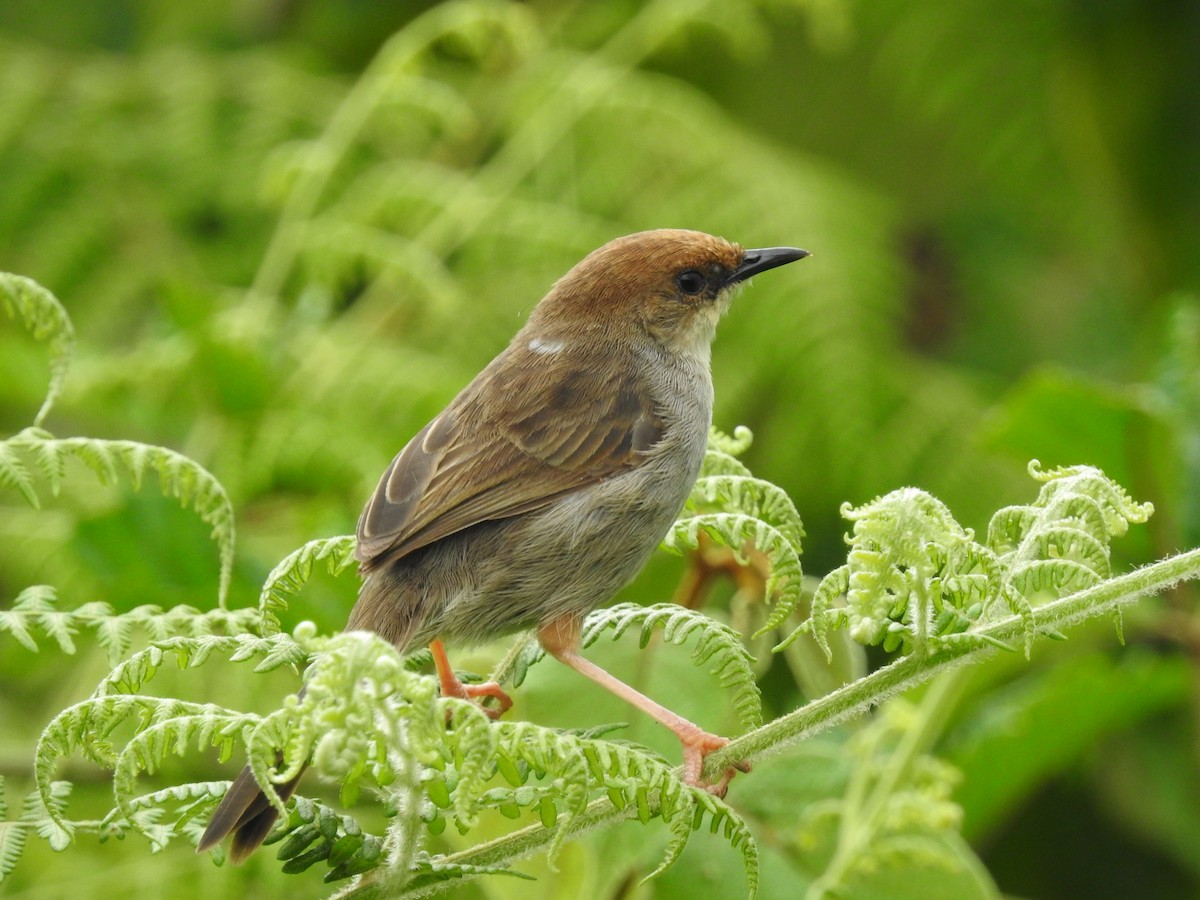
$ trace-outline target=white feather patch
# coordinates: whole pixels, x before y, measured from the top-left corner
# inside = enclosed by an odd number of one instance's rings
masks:
[[[533,338],[528,345],[528,349],[535,353],[548,355],[557,353],[561,351],[565,348],[565,342],[558,340],[543,340],[539,338]]]

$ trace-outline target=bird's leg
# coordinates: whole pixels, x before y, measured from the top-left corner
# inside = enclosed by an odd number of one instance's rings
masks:
[[[646,713],[673,732],[681,742],[683,750],[684,780],[691,785],[705,788],[718,796],[723,796],[736,770],[749,771],[748,763],[739,763],[727,770],[719,781],[711,785],[704,784],[701,777],[704,757],[730,743],[728,739],[708,732],[639,692],[599,666],[581,656],[579,652],[582,621],[578,618],[568,617],[553,621],[538,630],[538,640],[545,650],[561,662],[605,688]]]
[[[443,643],[436,639],[429,644],[440,683],[441,695],[470,700],[488,697],[496,699],[499,707],[490,707],[479,704],[481,710],[492,719],[497,719],[512,706],[512,700],[495,681],[478,684],[465,684],[458,679],[451,667]]]

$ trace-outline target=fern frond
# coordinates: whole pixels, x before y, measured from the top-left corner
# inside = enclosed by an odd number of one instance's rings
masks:
[[[732,437],[710,425],[705,455],[699,474],[700,478],[719,475],[750,476],[750,470],[737,457],[748,449],[752,441],[752,435],[749,429],[744,426],[737,426]]]
[[[690,816],[675,814],[667,822],[672,835],[659,865],[643,879],[642,884],[656,877],[676,862],[686,846],[691,834],[703,824],[705,814],[708,815],[710,831],[715,835],[720,828],[731,847],[741,852],[744,872],[746,876],[748,900],[753,900],[757,893],[760,875],[758,846],[747,823],[722,801],[706,791],[698,791],[690,795],[694,810]]]
[[[692,489],[689,501],[699,507],[715,505],[721,508],[735,510],[773,525],[790,542],[798,555],[801,551],[801,543],[805,534],[799,514],[790,496],[779,486],[767,481],[750,476],[734,475],[714,475],[699,478]]]
[[[1029,464],[1030,476],[1044,484],[1031,505],[1005,508],[996,513],[989,524],[988,543],[1006,569],[1006,581],[1023,596],[1052,599],[1097,583],[1111,576],[1110,545],[1112,538],[1123,535],[1131,524],[1145,522],[1153,512],[1153,504],[1137,504],[1122,488],[1093,466],[1074,466],[1043,470],[1036,459]]]
[[[124,838],[131,830],[149,839],[153,851],[164,849],[171,840],[184,835],[193,845],[197,844],[206,824],[207,815],[213,808],[214,800],[227,786],[227,782],[202,782],[175,785],[125,800],[109,812],[99,824],[98,829],[101,835]],[[171,806],[179,807],[172,817],[170,811]]]
[[[220,748],[222,758],[228,757],[239,734],[253,726],[254,718],[244,714],[234,713],[212,704],[181,706],[161,705],[139,723],[140,731],[117,753],[113,768],[113,787],[117,811],[137,830],[149,839],[154,849],[161,849],[174,832],[163,831],[155,820],[152,827],[142,814],[146,808],[159,808],[168,799],[181,799],[177,792],[157,792],[154,796],[155,806],[146,807],[150,802],[145,795],[134,794],[139,773],[153,774],[170,756],[184,756],[192,745],[201,750],[211,747]]]
[[[535,881],[534,877],[501,865],[484,866],[450,862],[437,857],[423,855],[410,870],[411,876],[405,884],[406,890],[417,890],[429,887],[445,882],[461,879],[468,876],[493,875],[506,875],[524,880]]]
[[[540,35],[527,11],[509,4],[457,2],[438,5],[386,40],[368,68],[342,103],[317,141],[290,190],[278,226],[268,246],[251,290],[254,295],[277,297],[298,256],[308,249],[300,239],[308,234],[325,235],[330,229],[307,229],[302,226],[313,218],[328,180],[380,105],[397,93],[403,94],[405,81],[420,73],[425,56],[441,41],[449,41],[473,58],[481,59],[496,51],[523,55],[539,43]]]
[[[175,656],[181,669],[194,668],[204,664],[213,653],[227,654],[230,661],[241,662],[257,656],[263,657],[255,667],[254,672],[264,672],[289,664],[298,668],[307,663],[308,655],[304,647],[289,635],[279,634],[264,637],[243,633],[228,635],[208,635],[197,637],[176,637],[151,646],[134,654],[115,667],[101,680],[94,693],[96,697],[120,694],[137,694],[166,661],[167,653]]]
[[[45,397],[34,419],[33,426],[40,426],[61,392],[67,376],[74,339],[73,325],[65,309],[53,294],[31,279],[10,273],[0,272],[0,305],[10,316],[19,320],[35,339],[46,344],[49,352],[51,374]]]
[[[697,611],[669,603],[646,606],[630,603],[620,603],[588,614],[581,633],[581,646],[589,647],[608,631],[615,641],[631,628],[639,628],[639,647],[645,648],[655,632],[661,630],[664,640],[680,647],[696,636],[691,656],[697,666],[714,662],[711,673],[717,676],[720,686],[734,690],[733,704],[744,727],[751,728],[761,724],[761,698],[752,667],[753,659],[738,633],[728,626]],[[529,666],[544,658],[545,652],[537,643],[529,643],[518,666],[513,666],[522,679]]]
[[[682,852],[692,833],[699,829],[707,816],[712,834],[723,828],[726,840],[742,854],[750,896],[756,892],[758,881],[758,856],[757,845],[747,824],[727,805],[706,790],[688,785],[679,780],[663,761],[640,753],[632,753],[624,746],[605,741],[590,741],[582,747],[593,777],[606,788],[609,799],[620,809],[633,805],[643,825],[658,815],[668,827],[672,836],[659,864],[646,881],[669,868]]]
[[[212,726],[219,723],[222,729],[229,729],[232,723],[240,727],[257,722],[259,717],[248,714],[239,714],[208,704],[124,694],[95,696],[68,707],[53,718],[40,735],[35,756],[35,767],[39,788],[43,791],[49,791],[51,776],[58,761],[78,750],[90,761],[102,767],[111,768],[119,763],[120,755],[109,738],[114,730],[132,720],[137,722],[139,730],[153,729],[160,724],[187,717],[194,717],[195,728],[187,732],[188,739],[203,728],[206,736],[212,736]],[[229,734],[222,734],[220,742],[213,745],[228,747]],[[156,763],[165,757],[161,755],[155,758]],[[163,750],[166,745],[158,745],[157,750]]]
[[[935,700],[945,701],[944,691],[951,682],[945,679],[935,686],[920,709],[898,699],[884,705],[876,718],[849,741],[846,750],[855,760],[843,798],[816,805],[804,813],[802,829],[813,830],[815,826],[826,832],[836,823],[837,846],[826,870],[816,882],[823,890],[814,891],[819,895],[834,894],[852,872],[866,872],[885,864],[898,861],[928,865],[946,864],[946,852],[933,838],[955,833],[961,824],[962,810],[952,800],[953,790],[962,778],[956,768],[920,749],[927,744],[912,737],[937,719]]]
[[[661,873],[677,859],[691,835],[707,819],[714,834],[723,827],[725,839],[741,852],[752,897],[758,882],[758,854],[750,828],[732,809],[704,789],[684,784],[663,759],[623,744],[552,731],[532,724],[499,722],[494,727],[500,732],[497,744],[498,771],[515,787],[521,788],[532,777],[554,777],[555,795],[563,797],[565,808],[560,811],[552,795],[537,790],[504,792],[500,802],[513,808],[536,806],[543,826],[556,828],[546,850],[551,861],[569,833],[571,820],[582,813],[587,804],[589,788],[603,790],[617,809],[632,807],[643,824],[658,816],[673,834],[663,859],[650,877]]]
[[[287,609],[289,595],[297,593],[310,576],[314,565],[320,561],[325,561],[330,574],[337,575],[354,564],[355,537],[351,535],[347,535],[309,541],[279,562],[267,576],[260,593],[258,608],[261,618],[260,629],[265,636],[280,630],[279,613]]]
[[[28,650],[38,652],[37,638],[42,635],[53,640],[62,652],[72,655],[75,651],[74,637],[81,631],[90,630],[107,653],[110,664],[115,666],[128,653],[136,630],[141,629],[151,641],[164,641],[173,637],[202,637],[208,635],[233,635],[252,630],[258,623],[257,610],[244,608],[232,610],[218,609],[201,611],[187,606],[177,606],[165,611],[155,605],[143,605],[124,613],[116,614],[108,603],[91,602],[70,610],[58,610],[56,589],[47,585],[35,585],[22,590],[9,609],[0,610],[0,634],[7,632]]]
[[[11,446],[8,441],[0,441],[0,487],[16,489],[33,508],[39,507],[39,502],[34,481],[32,474],[15,447]]]
[[[678,553],[684,548],[695,550],[699,548],[699,534],[703,533],[732,551],[738,562],[744,565],[748,563],[746,553],[748,546],[765,555],[771,564],[765,587],[765,596],[776,604],[761,632],[774,627],[785,619],[799,601],[803,575],[798,551],[792,536],[802,532],[797,519],[780,528],[751,514],[739,512],[700,512],[677,520],[663,540],[663,547]],[[717,476],[727,481],[735,480],[738,476]]]
[[[1111,538],[1124,534],[1130,524],[1144,522],[1154,510],[1151,504],[1136,504],[1122,488],[1094,467],[1076,466],[1042,471],[1035,459],[1028,468],[1031,476],[1044,484],[1033,504],[1000,509],[990,521],[986,546],[976,542],[972,532],[959,526],[944,504],[924,492],[911,488],[898,490],[858,508],[843,507],[843,515],[855,523],[848,563],[827,576],[815,593],[810,618],[779,647],[787,646],[800,633],[810,631],[829,656],[826,633],[830,627],[848,626],[852,638],[864,643],[882,643],[886,649],[917,648],[923,652],[963,641],[989,640],[976,631],[996,616],[998,600],[1024,621],[1025,652],[1028,656],[1035,631],[1033,605],[1096,585],[1111,576],[1110,547]],[[830,611],[834,597],[845,591],[845,607]]]
[[[30,831],[35,831],[57,851],[66,850],[72,839],[73,831],[68,823],[59,823],[73,785],[69,781],[56,781],[49,784],[46,791],[34,790],[23,799],[21,814],[14,820],[8,820],[5,798],[5,779],[0,775],[0,885],[15,867],[24,848]]]
[[[752,473],[746,465],[736,458],[710,446],[706,451],[698,476],[702,478],[720,475],[745,476],[749,477]]]
[[[99,684],[91,697],[64,710],[54,717],[40,735],[35,755],[35,774],[39,792],[56,826],[69,835],[74,826],[52,804],[52,777],[58,761],[77,751],[99,766],[115,769],[114,786],[118,807],[131,823],[145,822],[129,804],[137,773],[154,770],[169,756],[182,754],[191,745],[220,747],[222,758],[228,758],[238,737],[244,740],[262,726],[262,716],[225,710],[219,706],[138,695],[170,655],[185,669],[201,666],[215,653],[226,654],[232,662],[262,656],[255,671],[264,671],[286,663],[301,664],[308,658],[303,646],[288,635],[276,635],[265,639],[241,634],[227,636],[177,637],[142,650],[114,668]],[[136,734],[118,751],[110,739],[114,730],[132,721],[136,723]],[[154,840],[160,839],[156,833],[147,833]]]
[[[133,441],[80,438],[58,439],[40,428],[29,427],[0,444],[0,483],[17,487],[35,507],[37,500],[27,468],[13,462],[18,458],[11,450],[26,454],[50,483],[52,493],[59,493],[64,474],[66,457],[73,457],[85,463],[106,485],[115,482],[121,469],[127,471],[134,489],[139,489],[147,470],[156,471],[163,492],[177,498],[184,507],[191,507],[212,530],[211,534],[218,547],[220,562],[218,604],[224,609],[233,570],[235,539],[235,525],[232,504],[223,486],[206,468],[180,453],[166,448]]]
[[[2,884],[6,876],[13,871],[24,849],[27,835],[31,825],[26,815],[12,821],[8,820],[8,814],[6,796],[6,786],[4,776],[0,776],[0,884]]]
[[[986,621],[993,602],[1000,599],[1025,621],[1026,653],[1033,638],[1033,615],[1027,600],[1006,583],[1001,562],[992,550],[975,542],[973,532],[960,526],[945,505],[924,491],[905,487],[856,508],[844,505],[841,514],[854,524],[848,563],[828,574],[814,593],[810,618],[777,647],[781,650],[802,632],[811,632],[828,657],[830,653],[826,635],[830,627],[848,626],[850,636],[861,643],[928,653],[952,643],[989,640],[974,633],[977,625]],[[833,598],[845,591],[845,606],[830,613]]]
[[[640,627],[639,646],[645,648],[655,630],[661,630],[664,639],[670,643],[681,646],[696,636],[691,655],[697,665],[714,664],[710,670],[723,688],[734,689],[733,702],[744,728],[753,728],[761,724],[761,696],[752,670],[753,659],[737,632],[699,612],[671,604],[656,604],[644,607],[636,604],[624,603],[594,612],[586,620],[582,635],[582,646],[590,646],[606,631],[611,630],[613,639],[618,639],[630,627]]]
[[[560,812],[551,799],[553,809],[547,808],[541,811],[543,824],[547,827],[562,824],[546,851],[552,863],[568,834],[568,825],[572,818],[582,813],[589,799],[588,759],[584,753],[581,741],[573,735],[524,722],[497,723],[497,754],[503,754],[510,763],[524,762],[527,766],[526,773],[540,777],[553,776],[564,808]],[[510,770],[517,771],[516,766],[510,766]]]
[[[325,862],[329,869],[324,879],[327,883],[365,873],[385,863],[384,840],[377,835],[365,832],[354,817],[337,813],[331,808],[309,798],[297,797],[282,827],[265,841],[266,845],[279,844],[277,858],[284,861],[283,872],[290,874],[306,870],[316,863]]]
[[[787,540],[792,550],[781,566],[776,566],[776,560],[768,548],[754,546],[769,557],[770,568],[764,588],[765,598],[773,607],[754,637],[758,637],[773,630],[783,623],[795,608],[801,596],[799,561],[804,530],[799,514],[789,495],[777,485],[748,475],[716,475],[698,478],[688,502],[700,510],[712,508],[748,515],[773,527]]]

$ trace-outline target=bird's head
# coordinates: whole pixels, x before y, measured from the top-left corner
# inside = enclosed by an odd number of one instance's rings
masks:
[[[592,252],[561,278],[531,316],[530,324],[548,338],[568,339],[589,334],[619,340],[649,339],[668,351],[707,357],[718,320],[727,308],[735,288],[755,274],[808,256],[807,251],[789,247],[743,250],[739,245],[708,234],[688,230],[664,229],[637,233],[614,240]]]

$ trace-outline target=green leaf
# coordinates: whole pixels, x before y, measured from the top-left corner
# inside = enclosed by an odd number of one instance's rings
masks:
[[[964,811],[964,833],[968,839],[979,839],[990,832],[1044,781],[1077,764],[1079,759],[1106,736],[1130,727],[1143,718],[1182,701],[1190,691],[1190,668],[1179,657],[1163,657],[1132,647],[1113,658],[1092,654],[1057,660],[1052,667],[1026,675],[994,693],[956,725],[945,741],[944,757],[962,770],[965,779],[956,796]]]
[[[56,297],[31,279],[0,271],[0,307],[11,316],[18,318],[35,339],[46,344],[50,354],[51,377],[44,400],[33,421],[34,426],[41,425],[61,391],[65,382],[74,340],[74,332],[70,317]]]

